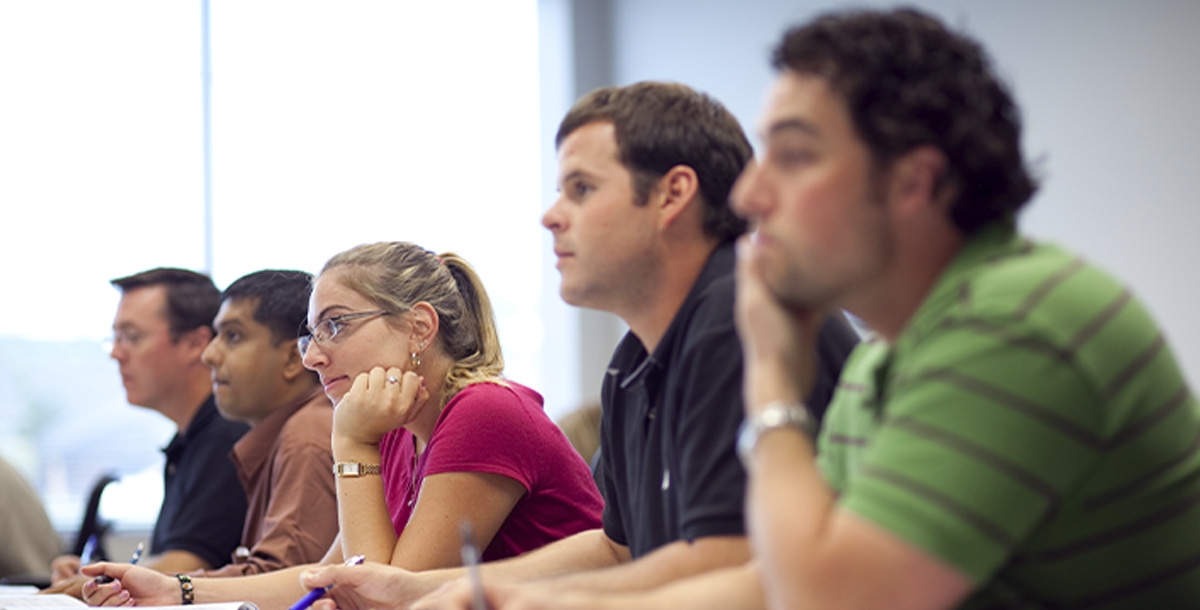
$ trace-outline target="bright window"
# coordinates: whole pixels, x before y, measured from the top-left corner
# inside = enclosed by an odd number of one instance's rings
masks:
[[[119,296],[107,280],[161,264],[209,270],[221,288],[246,272],[272,266],[317,271],[328,256],[362,242],[410,240],[436,251],[455,250],[477,265],[496,306],[510,376],[538,388],[541,375],[542,230],[537,223],[543,189],[538,111],[537,6],[533,0],[458,0],[421,3],[357,0],[351,3],[260,1],[212,3],[209,22],[211,57],[211,241],[205,235],[201,2],[42,0],[0,4],[0,196],[4,211],[0,258],[6,262],[4,298],[0,300],[0,451],[23,470],[42,493],[60,530],[75,529],[88,487],[104,470],[120,473],[127,488],[107,493],[103,512],[122,528],[145,527],[155,516],[159,500],[145,497],[143,485],[161,495],[160,454],[173,429],[162,416],[126,405],[115,365],[100,348]]]

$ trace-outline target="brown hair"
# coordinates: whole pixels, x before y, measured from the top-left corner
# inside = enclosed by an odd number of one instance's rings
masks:
[[[775,68],[823,77],[845,102],[858,133],[871,150],[877,167],[885,170],[892,161],[920,145],[934,145],[946,155],[949,170],[939,186],[949,183],[958,188],[958,196],[950,208],[950,217],[962,232],[968,234],[998,219],[1013,224],[1017,213],[1037,190],[1037,182],[1026,166],[1020,147],[1021,123],[1018,109],[1007,87],[996,75],[984,50],[976,41],[947,29],[935,17],[911,8],[886,11],[853,11],[828,14],[787,32],[771,56]]]
[[[577,101],[561,122],[556,138],[556,147],[578,128],[593,122],[609,122],[613,124],[620,162],[632,175],[638,205],[645,204],[655,183],[675,165],[686,165],[696,172],[704,205],[703,228],[705,234],[722,242],[731,240],[746,231],[745,221],[734,215],[728,205],[730,191],[752,154],[752,149],[736,119],[715,99],[681,84],[657,82],[643,82],[621,87],[608,87],[594,90]]]
[[[212,324],[221,304],[221,293],[207,275],[186,269],[159,267],[109,281],[124,294],[135,289],[157,286],[164,286],[166,293],[164,317],[168,323],[172,341],[177,341],[181,335],[202,327],[212,328]]]

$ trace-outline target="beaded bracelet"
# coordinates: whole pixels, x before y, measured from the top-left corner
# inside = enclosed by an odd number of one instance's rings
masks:
[[[182,605],[192,605],[194,602],[194,585],[190,576],[186,574],[175,574],[180,583],[181,591]]]

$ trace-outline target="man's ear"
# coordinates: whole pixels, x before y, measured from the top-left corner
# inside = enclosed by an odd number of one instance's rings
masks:
[[[178,339],[177,343],[185,348],[189,355],[194,355],[195,360],[200,361],[201,355],[213,338],[213,330],[207,326],[202,326],[181,334]]]
[[[683,215],[685,211],[694,207],[692,204],[698,199],[700,194],[698,177],[694,169],[689,166],[680,164],[671,168],[660,178],[650,199],[661,211],[660,222],[661,226],[666,227],[672,224]]]
[[[303,366],[303,357],[298,348],[296,340],[285,340],[278,347],[281,353],[283,377],[289,384],[301,376],[309,374],[309,371]]]
[[[946,196],[951,190],[951,185],[946,183],[947,161],[944,153],[936,147],[925,145],[910,150],[892,163],[888,176],[888,200],[902,215],[909,215],[927,206],[932,206],[940,210],[948,200]]]

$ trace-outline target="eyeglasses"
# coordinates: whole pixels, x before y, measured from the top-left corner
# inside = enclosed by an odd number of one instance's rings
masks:
[[[134,349],[143,337],[147,336],[150,332],[134,329],[127,330],[114,330],[111,337],[102,340],[101,347],[105,352],[111,353],[115,348],[119,346],[127,350]]]
[[[301,355],[305,355],[310,344],[314,342],[318,344],[323,344],[331,340],[348,327],[347,322],[353,320],[388,315],[388,311],[382,310],[345,314],[324,319],[311,329],[309,334],[299,337],[297,344]]]

